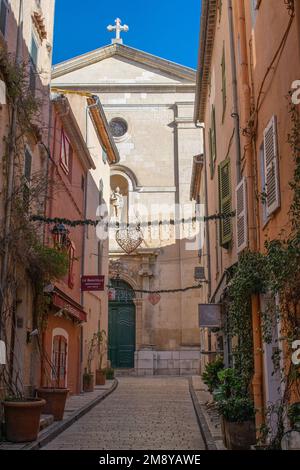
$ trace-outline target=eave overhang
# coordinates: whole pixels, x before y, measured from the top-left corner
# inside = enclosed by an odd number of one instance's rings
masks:
[[[109,164],[115,164],[119,162],[120,158],[118,150],[114,140],[110,132],[108,123],[102,106],[98,96],[95,95],[87,98],[87,102],[89,107],[89,112],[96,132],[98,137],[101,144],[104,148],[106,152]]]
[[[194,122],[204,122],[205,114],[205,110],[208,93],[210,82],[210,74],[213,48],[214,44],[217,15],[218,0],[202,0],[201,26],[200,27],[200,38],[196,84],[195,108],[194,117]]]

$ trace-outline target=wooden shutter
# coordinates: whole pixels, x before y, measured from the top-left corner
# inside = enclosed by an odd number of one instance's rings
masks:
[[[27,148],[25,149],[24,168],[24,175],[27,182],[29,183],[31,178],[32,157],[31,154]]]
[[[266,190],[266,206],[267,216],[270,216],[280,205],[280,194],[279,181],[278,160],[277,135],[277,125],[276,118],[277,117],[273,116],[270,121],[264,132],[264,162]]]
[[[211,126],[209,130],[209,142],[210,162],[210,171],[211,179],[213,178],[215,166],[216,156],[216,135],[215,114],[215,108],[216,107],[212,106],[211,115]]]
[[[215,108],[216,107],[212,106],[211,117],[211,131],[212,149],[212,158],[213,164],[215,164],[216,158],[216,127],[215,112]]]
[[[8,11],[7,0],[0,0],[0,30],[3,35],[4,36],[5,36],[6,30],[7,17]]]
[[[248,236],[247,213],[247,194],[246,179],[244,176],[238,185],[237,184],[236,191],[236,228],[237,250],[238,253],[247,247],[248,243]]]
[[[214,165],[212,153],[212,131],[213,130],[209,129],[209,147],[210,165],[210,176],[212,180],[214,171]]]
[[[223,104],[222,119],[222,123],[224,120],[225,113],[226,107],[226,103],[227,99],[226,92],[226,71],[225,52],[225,42],[223,45],[222,61],[221,65],[222,71],[222,100]]]
[[[230,169],[230,160],[228,159],[220,163],[218,168],[219,184],[219,190],[220,212],[222,214],[230,214],[232,210],[231,197],[231,192]],[[231,218],[229,217],[225,219],[220,219],[220,246],[226,247],[231,242],[232,236],[232,231]]]

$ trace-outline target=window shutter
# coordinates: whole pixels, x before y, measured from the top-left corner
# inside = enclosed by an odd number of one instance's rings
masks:
[[[246,179],[244,176],[238,185],[237,184],[236,191],[236,226],[237,248],[238,253],[247,247],[248,243],[248,236],[247,213],[247,194]]]
[[[227,97],[226,94],[226,72],[225,53],[225,44],[223,44],[222,63],[221,62],[222,74],[222,101],[223,103],[222,122],[224,122],[224,118],[225,114]]]
[[[213,158],[212,151],[212,129],[209,129],[209,146],[210,164],[210,175],[211,179],[213,178],[214,168]]]
[[[24,168],[24,175],[28,183],[30,182],[31,176],[32,158],[31,153],[26,149],[25,149]]]
[[[265,170],[266,194],[266,204],[267,216],[270,216],[280,205],[280,192],[279,183],[278,160],[277,137],[277,125],[276,118],[277,117],[273,116],[270,121],[264,132],[264,166]]]
[[[211,115],[211,126],[209,130],[209,141],[210,161],[210,171],[211,179],[213,178],[215,166],[216,156],[216,136],[215,115],[215,108],[216,107],[212,106]]]
[[[4,36],[5,36],[6,30],[6,26],[8,10],[7,1],[5,0],[0,0],[0,30],[3,35]]]
[[[215,163],[216,159],[216,131],[215,112],[215,108],[216,107],[212,106],[211,117],[211,129],[212,151],[212,158],[213,164]]]
[[[218,168],[219,184],[219,190],[220,212],[222,214],[230,214],[232,209],[231,198],[231,192],[230,169],[230,160],[227,159],[220,163]],[[229,217],[225,219],[220,219],[220,246],[226,247],[231,241],[232,237],[232,233],[231,218]]]

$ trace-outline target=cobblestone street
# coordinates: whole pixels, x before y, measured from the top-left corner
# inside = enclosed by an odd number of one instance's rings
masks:
[[[156,450],[167,449],[178,450],[182,449],[201,450],[205,448],[190,395],[188,379],[179,377],[140,378],[132,377],[121,377],[116,391],[47,445],[43,449],[52,450],[59,450],[90,449],[95,450],[152,449]]]

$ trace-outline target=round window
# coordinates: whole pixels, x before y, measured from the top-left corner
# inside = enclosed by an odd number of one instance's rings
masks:
[[[124,136],[127,132],[128,131],[128,127],[127,123],[124,119],[120,118],[114,118],[110,121],[109,125],[112,135],[117,138],[120,137]]]

